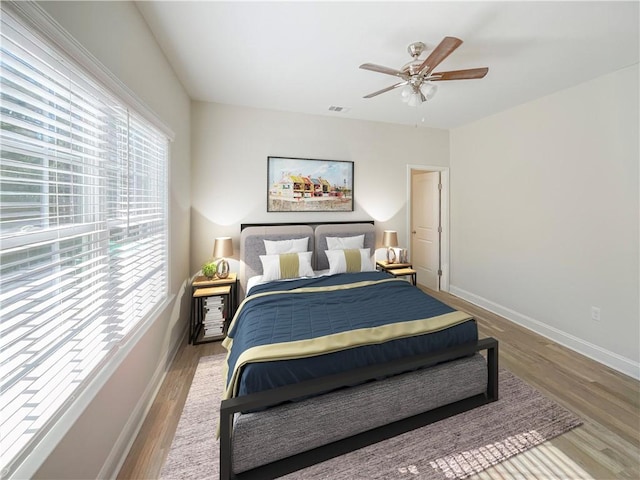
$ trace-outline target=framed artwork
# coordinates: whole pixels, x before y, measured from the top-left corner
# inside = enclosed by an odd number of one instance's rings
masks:
[[[269,156],[267,172],[267,212],[328,212],[354,211],[353,194],[353,181],[354,163],[350,161],[342,161],[277,157]]]

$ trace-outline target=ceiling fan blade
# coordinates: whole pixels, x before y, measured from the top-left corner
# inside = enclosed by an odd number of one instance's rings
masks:
[[[385,74],[396,76],[407,80],[407,75],[402,71],[382,66],[369,63],[366,63],[359,66],[359,68]]]
[[[445,37],[431,53],[418,69],[421,75],[427,76],[446,58],[464,42],[456,37]]]
[[[385,88],[367,95],[362,98],[371,98],[378,95],[392,90],[408,84],[408,82],[404,81]]]
[[[431,81],[456,80],[467,79],[480,79],[484,77],[487,73],[489,69],[486,67],[481,68],[467,69],[461,70],[441,72],[436,72],[432,73],[428,80]]]

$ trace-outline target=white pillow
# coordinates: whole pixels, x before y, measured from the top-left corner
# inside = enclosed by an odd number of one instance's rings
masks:
[[[289,253],[308,252],[308,243],[309,237],[304,237],[304,238],[276,241],[264,240],[265,250],[267,255],[276,255],[284,253]]]
[[[288,278],[293,278],[313,276],[314,274],[311,264],[311,260],[312,252],[291,252],[285,255],[297,254],[298,258],[298,266],[295,272],[281,272],[281,255],[261,255],[260,259],[262,263],[263,269],[262,281],[270,281]]]
[[[371,271],[375,271],[375,267],[371,260],[370,253],[370,249],[364,249],[326,250],[325,252],[329,261],[330,270],[329,274],[345,273]],[[349,269],[347,265],[347,254],[356,250],[359,255],[359,265],[357,265],[358,269]]]
[[[348,237],[326,237],[327,244],[327,248],[330,250],[355,249],[360,249],[364,248],[364,234],[356,236]]]

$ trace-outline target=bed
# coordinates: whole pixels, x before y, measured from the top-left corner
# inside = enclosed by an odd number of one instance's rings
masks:
[[[370,258],[375,249],[375,229],[372,222],[311,225],[278,225],[250,226],[241,230],[241,265],[239,278],[242,295],[248,294],[239,307],[223,344],[229,352],[225,363],[227,383],[220,409],[220,479],[274,478],[498,399],[498,342],[493,338],[478,339],[476,320],[444,304],[401,279],[376,270]]]

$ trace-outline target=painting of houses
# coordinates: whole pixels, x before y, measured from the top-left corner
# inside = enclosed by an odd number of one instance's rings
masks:
[[[345,161],[322,160],[278,157],[268,157],[268,188],[267,211],[271,212],[314,211],[353,211],[353,162]]]

